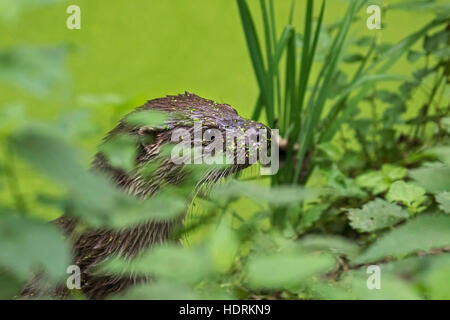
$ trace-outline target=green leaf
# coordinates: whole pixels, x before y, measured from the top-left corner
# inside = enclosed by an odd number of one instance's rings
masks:
[[[68,144],[62,137],[62,133],[53,131],[50,127],[38,126],[36,125],[21,131],[14,135],[12,141],[14,150],[25,160],[31,164],[34,168],[47,175],[52,179],[59,182],[73,194],[74,214],[78,213],[86,217],[90,223],[96,224],[100,224],[103,219],[114,211],[115,203],[114,196],[118,193],[110,184],[106,177],[95,176],[84,169],[81,163],[81,156],[79,152]],[[91,214],[95,212],[98,214]]]
[[[391,185],[386,197],[387,200],[393,202],[401,202],[407,206],[416,208],[426,200],[425,193],[424,189],[411,183],[407,183],[403,181],[396,181]]]
[[[360,209],[348,209],[348,217],[352,227],[360,232],[370,232],[392,226],[404,219],[409,218],[409,213],[404,210],[400,207],[394,204],[392,204],[384,200],[378,198],[366,204]]]
[[[320,205],[316,205],[304,212],[301,218],[299,226],[299,231],[302,232],[311,227],[315,222],[319,220],[324,211],[328,208],[329,204],[322,204]]]
[[[439,204],[440,209],[444,211],[445,213],[450,214],[450,192],[443,192],[436,195],[435,196],[436,200]]]
[[[158,128],[164,125],[168,118],[167,114],[158,111],[152,110],[139,110],[130,114],[126,116],[125,121],[132,125],[139,126],[143,126],[152,128],[154,127]]]
[[[235,232],[231,229],[232,228],[223,221],[218,227],[209,243],[209,250],[213,265],[216,270],[221,273],[227,272],[231,267],[236,255],[237,251],[239,247],[239,242]]]
[[[392,181],[403,179],[406,175],[407,173],[407,169],[402,167],[387,164],[382,166],[382,173],[386,176]]]
[[[255,288],[279,289],[284,288],[292,288],[298,285],[303,281],[313,276],[330,270],[336,263],[335,259],[327,254],[313,255],[315,254],[289,253],[280,253],[271,255],[258,255],[250,257],[247,267],[247,276],[250,285]]]
[[[435,147],[428,150],[426,150],[437,156],[437,158],[448,166],[450,166],[450,147],[446,146],[442,146],[438,147]]]
[[[382,172],[378,171],[374,171],[363,174],[357,177],[356,181],[358,185],[362,187],[372,191],[374,193],[372,194],[377,194],[381,193],[385,191],[389,188],[390,184],[390,181]]]
[[[0,265],[6,267],[20,279],[24,280],[29,279],[36,270],[42,269],[50,279],[55,280],[64,275],[67,267],[70,263],[70,249],[63,236],[55,226],[44,222],[25,218],[16,215],[2,214],[0,217]]]
[[[262,201],[274,205],[280,206],[298,203],[298,202],[313,198],[319,194],[319,191],[298,186],[280,186],[269,188],[262,187],[255,184],[244,183],[236,181],[232,181],[224,185],[217,185],[213,190],[211,196],[215,199],[221,199],[225,201],[234,198],[247,197],[258,203]]]
[[[136,159],[137,153],[137,139],[129,135],[119,134],[112,137],[106,141],[100,146],[100,150],[105,156],[108,160],[109,164],[113,167],[118,169],[122,169],[128,172],[133,170],[135,166]]]
[[[367,250],[352,262],[358,264],[373,262],[389,256],[397,257],[406,255],[420,250],[427,251],[433,248],[438,248],[445,247],[450,245],[450,216],[441,215],[437,216],[424,215],[411,220],[398,228],[384,235],[367,249]]]
[[[345,300],[418,300],[420,298],[413,285],[400,278],[384,273],[382,266],[381,268],[380,290],[376,289],[369,290],[367,284],[368,278],[371,274],[365,274],[366,268],[362,269],[365,271],[353,271],[346,273],[338,283],[334,284],[319,284],[312,287],[319,295],[320,299]]]
[[[107,225],[114,228],[118,228],[135,225],[139,223],[153,221],[164,222],[171,221],[186,211],[186,201],[184,197],[168,190],[163,192],[159,193],[143,202],[137,200],[131,197],[127,197],[124,195],[119,195],[115,197],[116,208],[110,212],[108,216],[105,217]]]
[[[409,175],[414,181],[414,183],[422,187],[427,191],[434,194],[447,191],[450,191],[450,167],[442,167],[440,168],[423,168],[412,170],[410,171]]]
[[[211,266],[208,262],[205,255],[197,250],[184,248],[180,246],[169,245],[154,247],[131,261],[119,258],[113,258],[102,264],[101,269],[118,274],[142,274],[140,275],[150,274],[156,277],[180,282],[184,283],[195,284],[203,279],[211,273]]]
[[[331,187],[330,196],[335,197],[354,198],[352,197],[360,198],[364,198],[368,195],[364,191],[360,189],[355,180],[347,178],[337,167],[334,163],[330,168],[326,170],[321,171],[326,175],[327,179],[327,187]]]

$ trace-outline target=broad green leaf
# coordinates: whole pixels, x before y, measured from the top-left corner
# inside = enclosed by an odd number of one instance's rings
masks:
[[[392,226],[404,219],[409,218],[409,213],[398,206],[390,203],[382,199],[378,198],[362,206],[362,209],[348,209],[348,217],[352,227],[360,232],[370,232]]]
[[[437,216],[424,215],[413,219],[396,229],[384,235],[373,244],[363,253],[352,262],[358,264],[373,262],[389,256],[397,257],[406,255],[420,250],[427,251],[433,248],[438,248],[450,246],[450,216],[441,215]]]
[[[125,121],[132,125],[139,126],[143,126],[152,128],[155,127],[157,128],[163,126],[166,121],[167,121],[168,117],[165,113],[153,110],[139,110],[132,113],[126,116]]]
[[[443,192],[436,195],[435,196],[436,200],[439,204],[440,209],[444,211],[445,213],[450,214],[450,192]]]
[[[316,205],[309,209],[305,211],[301,217],[300,223],[298,228],[300,232],[304,231],[310,227],[318,220],[319,220],[324,211],[328,208],[329,204],[323,204],[321,205]]]
[[[123,134],[119,134],[112,137],[106,141],[101,145],[100,150],[105,156],[108,160],[108,163],[115,168],[122,169],[126,172],[132,171],[135,167],[137,152],[137,139],[131,136]]]
[[[359,187],[354,179],[347,178],[337,167],[334,163],[331,168],[327,170],[322,171],[327,177],[327,187],[331,187],[329,194],[334,197],[349,197],[364,198],[368,195]]]
[[[198,250],[184,248],[180,246],[170,245],[163,245],[150,249],[131,261],[118,258],[113,258],[103,264],[101,269],[120,274],[139,274],[143,275],[148,274],[152,275],[156,277],[185,283],[196,284],[207,276],[212,272],[211,266],[208,262],[206,255]]]
[[[397,277],[384,273],[381,265],[380,289],[369,289],[367,285],[368,278],[372,274],[365,274],[365,272],[350,272],[344,275],[342,279],[335,284],[319,284],[312,287],[318,293],[320,298],[324,299],[341,300],[343,299],[348,300],[416,300],[421,298],[416,291],[414,286],[403,280]],[[366,267],[362,269],[366,272]]]
[[[406,176],[407,172],[407,169],[403,167],[396,166],[388,164],[382,166],[382,173],[388,177],[391,181],[402,179]]]
[[[425,194],[425,190],[422,188],[411,183],[407,183],[403,181],[396,181],[391,185],[389,190],[386,195],[386,199],[391,202],[401,202],[407,206],[412,207],[417,209],[426,199]]]
[[[304,280],[313,276],[330,270],[336,263],[335,259],[326,254],[315,254],[295,253],[281,253],[270,255],[258,255],[250,257],[247,266],[247,277],[250,285],[255,288],[277,289],[286,288],[292,288],[298,285]]]
[[[213,190],[212,197],[216,199],[225,199],[223,200],[242,197],[247,197],[258,203],[262,201],[269,203],[269,204],[282,206],[300,202],[314,197],[318,195],[318,191],[297,186],[281,186],[270,188],[266,188],[253,184],[244,183],[233,181],[224,185],[218,185]]]
[[[119,196],[115,199],[117,208],[109,214],[105,219],[110,227],[118,228],[122,227],[135,225],[141,222],[155,221],[164,222],[171,221],[187,210],[185,198],[178,194],[169,191],[160,193],[142,202],[130,197],[124,196]]]
[[[378,171],[373,171],[364,174],[357,177],[356,181],[358,185],[362,187],[372,191],[374,193],[372,194],[377,194],[381,193],[385,191],[389,188],[390,184],[390,179],[383,174],[382,172]]]
[[[423,168],[412,170],[410,171],[409,175],[414,181],[414,183],[422,187],[427,191],[434,194],[447,191],[450,191],[450,167],[442,167],[440,168]]]
[[[72,147],[61,137],[61,133],[52,131],[49,127],[38,126],[34,126],[19,132],[12,138],[13,146],[20,156],[29,163],[36,169],[56,181],[69,190],[73,197],[71,200],[74,207],[71,213],[82,215],[91,223],[95,225],[103,225],[108,216],[112,214],[117,206],[116,197],[119,193],[110,184],[106,177],[95,175],[85,169],[81,164],[81,156],[78,150]]]
[[[209,248],[210,254],[214,268],[219,272],[223,273],[228,271],[231,268],[239,247],[239,241],[235,233],[228,224],[222,221],[219,225],[217,229],[214,233],[209,243]]]
[[[20,216],[7,214],[2,214],[0,217],[0,266],[8,268],[10,272],[14,273],[19,279],[25,280],[30,278],[34,272],[40,268],[44,271],[49,278],[55,280],[64,275],[67,267],[70,263],[70,249],[63,236],[53,225],[39,221],[25,218]]]
[[[439,146],[441,147],[437,147],[429,149],[428,151],[436,155],[438,159],[444,163],[448,166],[450,166],[450,147],[448,146]]]

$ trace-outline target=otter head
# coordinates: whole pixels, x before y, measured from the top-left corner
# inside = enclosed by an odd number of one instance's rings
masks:
[[[211,169],[205,170],[199,182],[215,182],[221,178],[237,172],[255,163],[261,151],[265,152],[269,151],[270,135],[270,129],[261,123],[241,118],[233,107],[226,104],[219,104],[190,93],[151,100],[128,115],[107,136],[106,141],[119,134],[127,134],[136,138],[138,151],[136,158],[136,168],[129,172],[111,166],[106,157],[100,152],[94,160],[94,167],[112,175],[115,182],[137,196],[146,197],[156,192],[163,186],[169,184],[177,184],[183,181],[185,175],[182,171],[190,164],[196,164],[211,165]],[[164,123],[157,125],[144,125],[130,124],[129,117],[146,111],[154,111],[166,116]],[[164,147],[176,145],[181,148],[182,154],[176,152],[168,153],[163,151]],[[149,166],[153,168],[150,174],[142,174]],[[196,151],[186,152],[186,147]],[[221,159],[225,159],[224,163],[217,165]]]

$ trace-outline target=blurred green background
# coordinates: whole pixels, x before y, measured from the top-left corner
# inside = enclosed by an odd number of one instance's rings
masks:
[[[5,47],[20,44],[44,45],[63,44],[69,45],[71,49],[68,59],[68,87],[53,91],[50,95],[39,99],[31,97],[11,86],[1,84],[0,105],[16,101],[24,102],[34,116],[49,118],[65,110],[78,108],[89,95],[111,100],[116,95],[127,98],[137,97],[142,100],[189,91],[211,99],[232,104],[243,115],[249,117],[255,102],[257,89],[242,31],[236,3],[229,0],[177,0],[163,1],[135,0],[129,1],[79,0],[61,3],[23,13],[17,20],[5,21],[0,25],[2,31],[1,45]],[[365,21],[355,24],[353,35],[374,32],[382,33],[382,41],[394,43],[425,24],[432,17],[425,12],[394,11],[382,19],[385,30],[369,31],[365,26]],[[81,30],[67,30],[66,25],[66,9],[69,4],[77,4],[81,9]],[[344,15],[347,1],[330,0],[326,11],[325,20],[328,25]],[[279,24],[285,23],[290,6],[290,0],[278,0],[276,4]],[[302,25],[304,5],[299,0],[293,23],[298,26]],[[404,73],[408,73],[407,63],[399,66],[405,68]],[[249,5],[258,6],[257,1],[249,1]],[[387,4],[394,1],[383,1]]]

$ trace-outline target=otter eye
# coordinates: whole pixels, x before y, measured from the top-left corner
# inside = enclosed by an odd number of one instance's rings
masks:
[[[205,129],[204,136],[207,141],[211,141],[215,139],[216,137],[215,130],[213,129],[207,129],[206,131]]]

